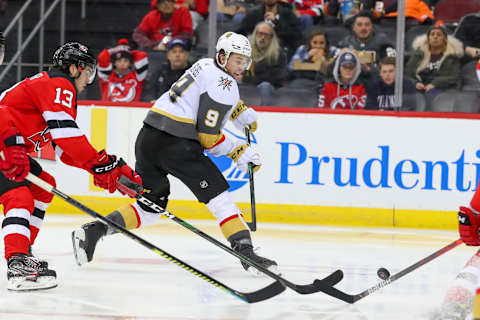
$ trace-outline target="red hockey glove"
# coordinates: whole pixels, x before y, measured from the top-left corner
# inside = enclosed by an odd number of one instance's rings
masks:
[[[25,143],[23,138],[15,127],[8,129],[0,135],[0,169],[7,178],[13,181],[22,181],[27,175],[30,170],[30,163],[26,152]]]
[[[95,159],[85,165],[94,176],[94,184],[97,186],[107,190],[111,193],[115,192],[118,188],[117,181],[119,177],[124,176],[129,180],[136,184],[142,185],[142,181],[139,175],[125,163],[126,162],[122,159],[117,160],[117,157],[113,155],[108,155],[104,150],[100,151]],[[126,191],[119,190],[123,195]]]
[[[465,244],[469,246],[480,246],[480,238],[479,234],[480,220],[480,215],[475,214],[472,210],[466,207],[460,207],[460,211],[458,212],[459,228],[460,237]]]
[[[141,177],[132,169],[128,166],[122,158],[120,158],[118,167],[120,168],[121,175],[117,179],[117,189],[121,194],[126,195],[134,199],[137,193],[143,193],[143,184]]]

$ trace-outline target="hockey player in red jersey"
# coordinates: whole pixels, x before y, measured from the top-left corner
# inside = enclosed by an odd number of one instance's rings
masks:
[[[454,281],[447,291],[440,310],[435,316],[435,320],[464,320],[473,311],[473,319],[480,319],[480,293],[479,289],[480,281],[480,250],[476,250],[475,254],[466,262],[464,266],[457,275]],[[480,246],[480,188],[477,188],[468,206],[461,206],[458,213],[459,233],[462,240],[467,246]]]
[[[102,95],[102,100],[117,102],[123,102],[140,101],[147,74],[148,66],[148,59],[146,53],[138,50],[130,50],[127,39],[120,39],[116,47],[105,49],[98,55],[98,70],[99,82]]]
[[[204,154],[204,150],[215,156],[225,155],[231,158],[239,170],[246,172],[248,164],[252,163],[255,169],[259,169],[261,162],[260,157],[253,147],[224,135],[222,130],[229,119],[239,129],[249,128],[253,132],[257,127],[257,114],[240,100],[237,82],[251,65],[251,49],[249,41],[245,36],[227,31],[217,42],[215,59],[200,59],[179,78],[176,83],[157,100],[145,118],[143,127],[137,137],[135,148],[137,172],[142,176],[145,188],[144,197],[166,209],[170,190],[168,175],[177,177],[188,187],[200,202],[204,203],[216,219],[224,236],[230,243],[233,249],[248,257],[264,267],[274,271],[277,266],[276,262],[258,255],[254,252],[250,233],[246,226],[240,211],[233,201],[228,191],[229,185],[222,173],[214,163]],[[115,231],[98,221],[86,224],[72,233],[73,246],[77,263],[81,265],[92,260],[98,239]],[[160,218],[160,214],[138,201],[119,208],[106,217],[127,229],[134,229],[154,223]],[[243,267],[247,270],[256,273],[256,269],[242,262]]]
[[[24,179],[29,172],[55,186],[55,179],[41,167],[39,163],[27,155],[28,152],[40,150],[45,144],[52,143],[58,156],[66,164],[84,169],[94,175],[94,184],[112,192],[116,190],[116,179],[123,174],[136,183],[141,184],[141,178],[122,160],[113,155],[109,155],[103,150],[98,152],[92,146],[76,124],[77,108],[77,94],[83,91],[95,78],[96,61],[86,46],[76,42],[70,42],[58,48],[53,57],[53,67],[51,71],[39,73],[20,82],[0,94],[0,202],[4,207],[5,218],[2,225],[7,263],[7,289],[16,291],[46,289],[56,286],[56,272],[48,268],[48,263],[32,256],[30,248],[34,243],[42,223],[46,209],[52,200],[53,195],[28,182]]]

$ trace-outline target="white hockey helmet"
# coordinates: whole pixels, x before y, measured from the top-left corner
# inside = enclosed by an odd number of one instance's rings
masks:
[[[226,65],[229,57],[231,53],[235,53],[243,55],[248,58],[248,63],[245,69],[249,69],[251,65],[251,48],[249,40],[243,35],[232,32],[225,32],[218,40],[216,46],[216,52],[215,57],[217,64],[225,70]],[[219,59],[219,54],[222,50],[226,58],[224,63],[222,64]]]

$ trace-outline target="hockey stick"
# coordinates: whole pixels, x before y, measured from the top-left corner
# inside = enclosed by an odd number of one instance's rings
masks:
[[[224,244],[171,213],[162,208],[162,207],[146,198],[139,193],[137,188],[127,179],[121,177],[118,181],[119,185],[123,186],[122,191],[128,192],[129,196],[134,197],[141,203],[155,211],[166,216],[170,219],[181,225],[232,255],[270,277],[280,282],[285,286],[301,294],[310,294],[327,290],[339,282],[343,279],[343,272],[338,270],[321,280],[317,279],[311,284],[303,285],[295,284],[289,281],[269,270],[263,267],[254,261],[233,250]]]
[[[249,180],[250,192],[251,208],[251,212],[252,222],[247,222],[249,229],[253,232],[257,231],[256,230],[256,209],[255,194],[254,185],[253,164],[249,162],[248,166]],[[247,143],[250,147],[251,141],[249,127],[245,127],[245,132]]]
[[[30,172],[25,179],[35,184],[46,191],[58,196],[75,207],[90,215],[91,216],[100,220],[106,224],[112,227],[127,237],[135,241],[148,249],[153,251],[163,257],[207,282],[224,291],[248,303],[253,303],[265,300],[273,297],[279,294],[285,290],[285,288],[280,281],[276,281],[266,287],[256,291],[247,293],[241,292],[233,289],[170,254],[147,241],[119,225],[115,222],[110,220],[84,205],[78,201],[63,193],[46,182],[32,174]]]
[[[359,300],[384,287],[399,279],[409,273],[420,267],[433,260],[456,247],[462,243],[462,239],[458,239],[440,249],[423,259],[401,271],[391,276],[385,280],[372,287],[365,290],[359,294],[351,295],[341,291],[333,287],[327,288],[327,290],[321,290],[326,294],[336,298],[352,304]]]

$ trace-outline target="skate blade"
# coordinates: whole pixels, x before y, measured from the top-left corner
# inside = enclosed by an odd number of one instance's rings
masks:
[[[266,275],[262,272],[253,267],[250,266],[247,271],[257,277],[266,277]],[[273,265],[269,267],[266,269],[278,275],[279,276],[281,276],[281,273],[278,268],[278,265]]]
[[[72,233],[72,240],[74,255],[76,262],[78,266],[81,266],[87,263],[88,261],[87,255],[85,250],[84,249],[80,247],[80,241],[85,241],[86,235],[85,237],[85,232],[81,227],[80,229],[74,230]]]
[[[57,282],[55,277],[47,276],[43,276],[35,279],[36,280],[27,279],[27,277],[14,277],[8,280],[7,281],[7,289],[11,291],[32,291],[49,289],[57,287]]]

